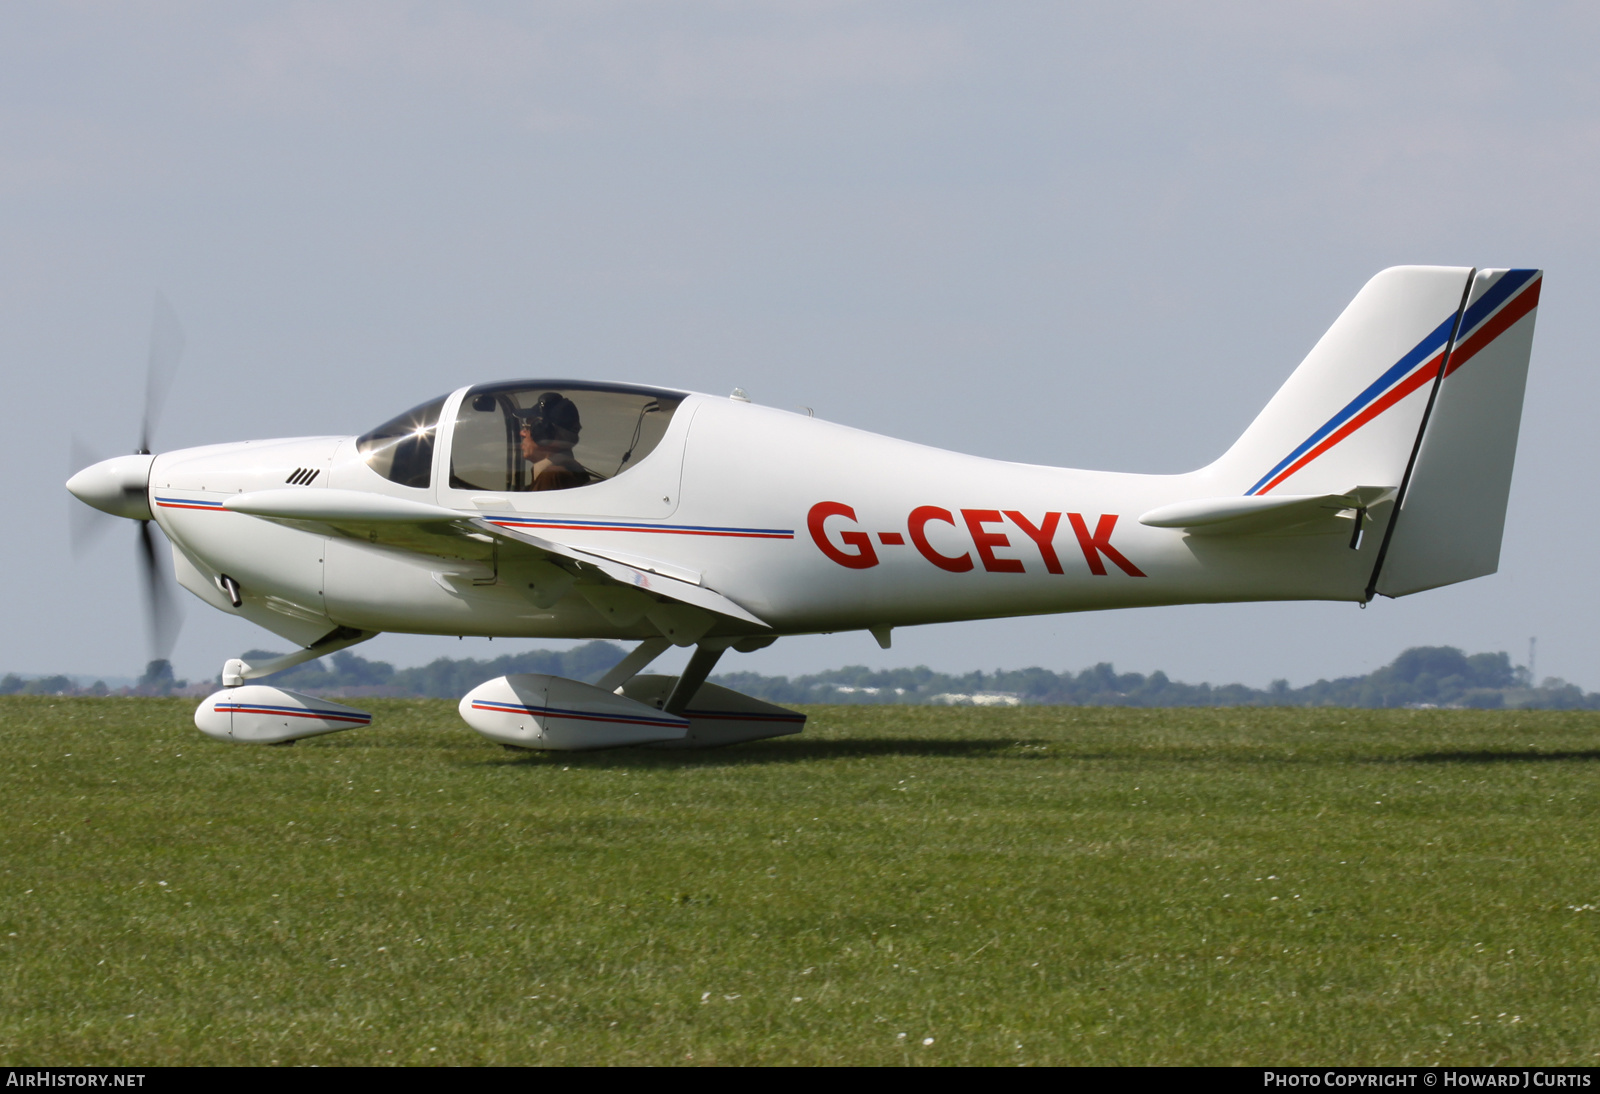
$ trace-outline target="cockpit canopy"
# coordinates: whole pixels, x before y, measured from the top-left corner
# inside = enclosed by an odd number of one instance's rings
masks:
[[[466,393],[460,405],[454,428],[449,483],[452,488],[501,492],[567,489],[608,480],[643,461],[660,442],[684,394],[639,386],[565,381],[518,381],[477,386]],[[412,409],[356,439],[358,452],[375,472],[401,485],[424,488],[430,486],[432,458],[446,396]]]
[[[681,393],[634,386],[562,381],[522,381],[479,386],[468,392],[460,405],[453,434],[450,485],[458,490],[521,491],[570,489],[611,479],[644,460],[659,443],[683,397]]]

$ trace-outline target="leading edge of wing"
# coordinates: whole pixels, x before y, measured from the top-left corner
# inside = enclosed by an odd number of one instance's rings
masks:
[[[292,488],[241,493],[225,500],[223,509],[268,519],[323,522],[424,523],[461,520],[465,515],[440,506],[354,490]]]
[[[434,555],[417,543],[378,542],[370,536],[412,527],[432,534],[419,537],[424,541],[436,537],[442,543],[491,539],[561,558],[596,570],[612,581],[770,630],[770,624],[716,591],[641,565],[632,565],[604,555],[496,524],[479,514],[461,512],[431,504],[358,491],[327,488],[311,490],[300,488],[248,492],[226,499],[223,509],[311,531],[426,557]],[[661,564],[661,568],[693,573],[689,568]]]

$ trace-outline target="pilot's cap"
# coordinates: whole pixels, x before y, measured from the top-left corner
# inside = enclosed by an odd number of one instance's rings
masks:
[[[534,405],[521,412],[523,427],[527,429],[531,440],[535,442],[559,441],[573,444],[577,443],[582,428],[578,408],[574,402],[557,392],[545,392],[539,396]]]

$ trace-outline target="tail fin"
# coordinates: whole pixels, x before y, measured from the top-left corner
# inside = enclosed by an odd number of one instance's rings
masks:
[[[1220,483],[1245,495],[1288,494],[1340,494],[1356,486],[1399,487],[1413,452],[1440,363],[1453,334],[1474,271],[1448,267],[1394,267],[1373,276],[1235,444],[1210,470]]]
[[[1491,574],[1497,569],[1542,276],[1541,270],[1478,270],[1424,432],[1398,512],[1391,520],[1386,551],[1381,552],[1368,591],[1395,597]]]
[[[1497,566],[1541,277],[1539,270],[1395,267],[1373,276],[1235,444],[1205,473],[1220,487],[1247,495],[1346,495],[1359,488],[1391,488],[1399,506],[1390,509],[1366,592],[1398,596],[1495,572]]]

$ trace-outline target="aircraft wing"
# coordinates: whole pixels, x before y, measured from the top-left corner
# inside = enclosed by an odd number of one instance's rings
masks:
[[[700,627],[700,620],[673,607],[681,605],[770,629],[766,622],[727,597],[704,585],[696,571],[666,562],[580,548],[494,523],[483,514],[465,513],[429,504],[358,491],[327,489],[272,489],[238,494],[224,502],[225,509],[313,533],[341,537],[376,549],[492,574],[494,578],[525,589],[537,605],[548,608],[574,587],[602,613],[624,625],[646,615],[674,641]],[[668,602],[655,611],[641,604]]]
[[[468,521],[475,530],[500,540],[571,560],[580,566],[597,570],[619,586],[629,586],[767,628],[769,624],[721,594],[704,586],[697,572],[667,563],[641,558],[623,561],[611,554],[569,546],[516,529],[505,528],[480,516]]]

